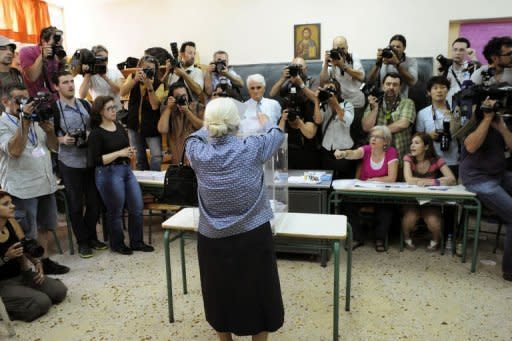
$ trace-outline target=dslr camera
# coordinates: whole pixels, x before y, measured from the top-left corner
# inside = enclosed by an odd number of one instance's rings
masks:
[[[447,121],[443,121],[443,129],[435,131],[438,135],[436,140],[434,141],[440,143],[440,149],[444,152],[448,151],[450,147],[450,145],[452,138],[450,130],[450,121],[446,120]]]
[[[176,97],[176,104],[180,106],[182,106],[187,105],[188,101],[187,99],[187,95],[183,94]]]
[[[137,67],[139,60],[138,58],[132,57],[127,57],[127,59],[123,62],[119,63],[116,65],[119,70],[122,71],[129,68],[133,68]]]
[[[182,67],[182,64],[180,60],[179,59],[179,52],[177,42],[171,42],[170,44],[171,52],[170,61],[171,65],[173,68],[178,67]]]
[[[28,119],[34,121],[34,122],[47,121],[53,116],[52,105],[52,100],[50,94],[46,92],[37,92],[36,96],[32,97],[16,99],[16,103],[20,106],[20,110],[24,119]],[[34,103],[34,110],[31,114],[23,113],[24,107],[30,103]]]
[[[288,111],[287,118],[288,121],[291,122],[295,121],[298,117],[300,118],[302,117],[300,104],[299,101],[299,96],[297,92],[297,88],[294,86],[290,84],[290,86],[288,86],[288,91],[285,100],[286,107]]]
[[[377,103],[381,103],[383,99],[385,94],[377,84],[371,84],[363,83],[360,88],[361,92],[362,91],[366,98],[369,96],[373,96],[377,98]]]
[[[289,71],[289,77],[294,77],[298,76],[301,72],[302,66],[298,64],[290,64],[287,68]]]
[[[62,40],[62,36],[63,32],[61,31],[56,31],[53,36],[54,38],[54,42],[51,46],[52,50],[52,54],[48,56],[48,59],[52,59],[56,56],[60,59],[61,59],[65,58],[67,54],[61,44],[59,44]]]
[[[23,252],[33,258],[38,258],[44,255],[44,248],[36,241],[38,240],[30,239],[24,237],[24,238],[20,240],[21,247],[23,247]]]
[[[142,70],[146,76],[146,77],[151,79],[153,78],[155,74],[154,69],[150,68],[143,68]]]
[[[344,60],[350,62],[350,55],[346,52],[344,48],[334,48],[329,51],[329,55],[332,60],[341,60],[341,58],[346,59]]]
[[[390,46],[388,46],[382,49],[382,57],[385,58],[392,58],[394,55],[395,54],[393,48]]]
[[[215,64],[215,72],[219,74],[221,74],[222,70],[227,67],[227,65],[226,61],[222,60],[218,61],[213,62],[214,66]]]
[[[69,135],[75,139],[75,146],[78,148],[86,148],[87,146],[87,135],[85,130],[83,129],[78,128],[68,132]]]
[[[329,99],[331,97],[336,94],[336,90],[330,87],[328,87],[324,89],[319,89],[318,98],[319,102],[322,103],[326,103]]]
[[[452,65],[453,61],[453,59],[452,59],[447,58],[441,54],[439,54],[436,58],[440,66],[437,70],[445,75],[446,75],[450,66]]]
[[[73,56],[71,62],[72,68],[76,68],[80,65],[80,74],[84,75],[89,73],[93,75],[100,74],[98,75],[106,74],[107,70],[107,66],[104,64],[106,60],[106,57],[95,56],[93,52],[87,49],[83,48],[76,51]],[[83,68],[84,64],[88,66],[88,70],[84,72]]]

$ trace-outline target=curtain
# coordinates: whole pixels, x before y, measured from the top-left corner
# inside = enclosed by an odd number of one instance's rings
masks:
[[[40,0],[1,0],[0,7],[0,35],[2,35],[22,43],[38,43],[41,29],[50,25],[50,20],[47,3]]]

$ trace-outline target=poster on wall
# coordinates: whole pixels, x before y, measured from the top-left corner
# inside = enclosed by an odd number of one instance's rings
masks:
[[[321,49],[320,42],[320,23],[316,24],[304,24],[294,25],[294,57],[301,57],[306,60],[312,60],[321,58],[320,53]]]

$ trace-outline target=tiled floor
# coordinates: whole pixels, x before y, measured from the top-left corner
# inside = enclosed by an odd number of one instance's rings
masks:
[[[479,264],[476,274],[469,273],[470,263],[461,264],[459,258],[428,253],[421,249],[399,253],[397,243],[392,243],[388,253],[378,254],[368,245],[354,251],[353,259],[352,311],[343,311],[344,298],[345,253],[341,255],[340,340],[511,340],[510,309],[512,302],[512,283],[501,279],[499,255],[491,254],[492,243],[483,241],[481,247],[480,260],[494,260],[496,265]],[[176,323],[168,323],[162,233],[157,231],[154,236],[156,251],[150,254],[138,253],[132,256],[124,256],[105,251],[96,252],[93,258],[84,261],[76,255],[57,255],[53,258],[71,267],[71,273],[59,277],[69,286],[68,297],[63,303],[52,308],[47,315],[31,323],[15,322],[19,340],[215,340],[215,335],[204,319],[196,256],[195,241],[187,241],[186,248],[189,295],[182,295],[180,271],[173,271],[173,280]],[[270,337],[274,340],[332,340],[332,285],[333,275],[332,260],[325,269],[304,256],[278,260],[285,310],[285,325]],[[179,270],[178,246],[173,244],[171,253],[173,269]],[[6,337],[6,330],[0,326],[0,339]]]

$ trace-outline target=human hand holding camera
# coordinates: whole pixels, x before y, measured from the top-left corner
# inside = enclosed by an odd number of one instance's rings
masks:
[[[210,74],[215,72],[216,70],[216,66],[215,62],[211,62],[208,66],[207,68],[207,72],[210,73]]]
[[[140,70],[137,70],[133,78],[133,80],[137,83],[145,80],[146,76],[142,69],[138,69]]]
[[[59,136],[58,139],[59,143],[65,145],[74,145],[76,140],[74,140],[76,139],[68,134],[70,133],[67,133],[63,136]]]
[[[33,280],[34,284],[39,285],[41,285],[44,281],[44,272],[42,262],[38,259],[34,260],[33,261],[35,273]]]
[[[380,48],[377,49],[376,59],[377,63],[381,63],[383,62],[382,49]]]
[[[378,108],[378,101],[377,97],[373,96],[374,95],[369,95],[368,97],[368,101],[371,110],[374,110]]]
[[[30,114],[32,114],[34,112],[35,108],[35,104],[32,100],[32,102],[25,104],[22,109],[23,113]]]
[[[176,104],[176,100],[173,96],[169,96],[167,100],[166,107],[167,109],[172,110],[172,109]]]
[[[53,49],[51,44],[49,44],[43,40],[41,48],[41,52],[43,57],[46,58],[51,57],[53,54]]]
[[[12,259],[20,257],[23,255],[23,247],[22,247],[20,242],[17,242],[9,247],[7,250],[4,255],[5,258]]]
[[[174,68],[174,72],[178,77],[182,77],[186,75],[187,75],[186,71],[181,67],[176,67]]]
[[[286,69],[285,67],[281,73],[281,77],[280,77],[283,81],[288,78],[290,77],[290,72],[288,67],[286,67]]]

